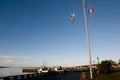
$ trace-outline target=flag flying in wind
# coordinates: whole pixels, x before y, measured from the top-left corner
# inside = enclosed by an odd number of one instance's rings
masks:
[[[92,8],[87,12],[89,13],[93,13],[94,12],[94,8]]]
[[[75,22],[75,14],[74,13],[69,15],[69,18],[73,24],[74,20]]]

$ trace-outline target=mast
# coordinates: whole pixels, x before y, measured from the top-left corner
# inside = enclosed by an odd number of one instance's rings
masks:
[[[85,0],[83,0],[83,6],[84,18],[85,25],[86,31],[86,36],[88,47],[88,55],[89,61],[90,73],[90,78],[93,78],[92,73],[92,61],[91,57],[90,44],[89,36],[88,29],[88,25],[86,15],[86,9]]]

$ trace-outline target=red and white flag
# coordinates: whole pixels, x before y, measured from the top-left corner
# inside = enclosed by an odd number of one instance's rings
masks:
[[[89,13],[93,13],[94,12],[94,8],[92,8],[87,12]]]

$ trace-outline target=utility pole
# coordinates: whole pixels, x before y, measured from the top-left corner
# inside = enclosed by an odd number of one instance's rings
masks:
[[[92,73],[92,61],[91,57],[90,44],[89,36],[88,29],[88,25],[86,15],[86,9],[85,0],[83,0],[83,6],[84,18],[85,25],[86,31],[86,35],[88,47],[88,55],[89,61],[90,73],[90,78],[92,79],[93,78]]]
[[[97,61],[99,65],[99,57],[97,57]]]

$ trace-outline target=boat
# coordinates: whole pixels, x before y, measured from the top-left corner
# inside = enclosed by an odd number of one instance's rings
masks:
[[[39,68],[38,71],[38,73],[48,73],[48,68]]]

